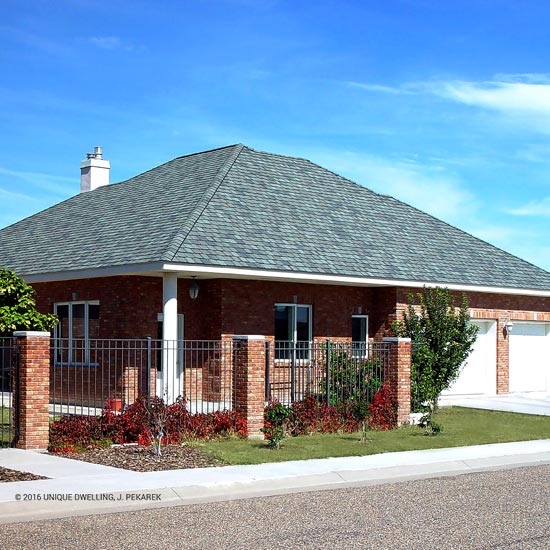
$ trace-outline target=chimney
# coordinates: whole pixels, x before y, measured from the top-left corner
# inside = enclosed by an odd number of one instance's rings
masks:
[[[102,159],[102,147],[94,147],[94,153],[87,153],[87,158],[81,162],[80,167],[81,173],[80,192],[92,191],[102,186],[110,184],[109,183],[110,162]]]

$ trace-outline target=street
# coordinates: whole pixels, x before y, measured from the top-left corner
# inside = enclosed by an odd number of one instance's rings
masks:
[[[297,494],[132,512],[70,518],[0,526],[3,548],[78,548],[85,549],[113,547],[119,550],[141,548],[200,548],[219,549],[293,548],[470,549],[550,549],[550,465],[539,466],[391,484]]]

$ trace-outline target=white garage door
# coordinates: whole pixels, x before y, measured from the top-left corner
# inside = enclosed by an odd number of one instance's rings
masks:
[[[468,359],[465,363],[458,378],[454,383],[442,396],[475,395],[496,395],[496,321],[470,321],[475,325],[479,327],[477,338],[472,352]]]
[[[513,328],[509,338],[509,392],[515,392],[550,391],[550,323],[526,323],[514,322]]]

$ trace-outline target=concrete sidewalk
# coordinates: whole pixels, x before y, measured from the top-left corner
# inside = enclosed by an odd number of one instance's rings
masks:
[[[526,393],[517,393],[497,395],[489,397],[485,396],[443,396],[440,400],[440,406],[446,406],[450,405],[473,408],[510,412],[546,416],[550,416],[550,393],[546,392],[530,392]]]
[[[29,472],[51,478],[46,480],[0,483],[0,523],[7,523],[94,513],[109,513],[148,508],[179,505],[345,487],[396,482],[417,479],[550,463],[550,440],[543,440],[440,449],[424,451],[411,451],[356,457],[335,458],[252,465],[139,473],[30,451],[7,449],[0,450],[0,466]]]

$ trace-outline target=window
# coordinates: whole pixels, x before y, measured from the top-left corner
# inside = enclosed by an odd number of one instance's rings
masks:
[[[368,315],[352,315],[352,348],[354,357],[366,358],[368,355]]]
[[[312,338],[311,333],[311,305],[283,304],[275,304],[275,359],[290,359],[293,355],[295,349],[296,351],[296,356],[301,359],[309,359],[309,352],[310,342]]]
[[[54,313],[59,317],[59,323],[54,327],[55,350],[55,360],[57,364],[90,364],[90,340],[99,338],[99,302],[95,301],[88,302],[78,302],[58,303],[54,304]]]

